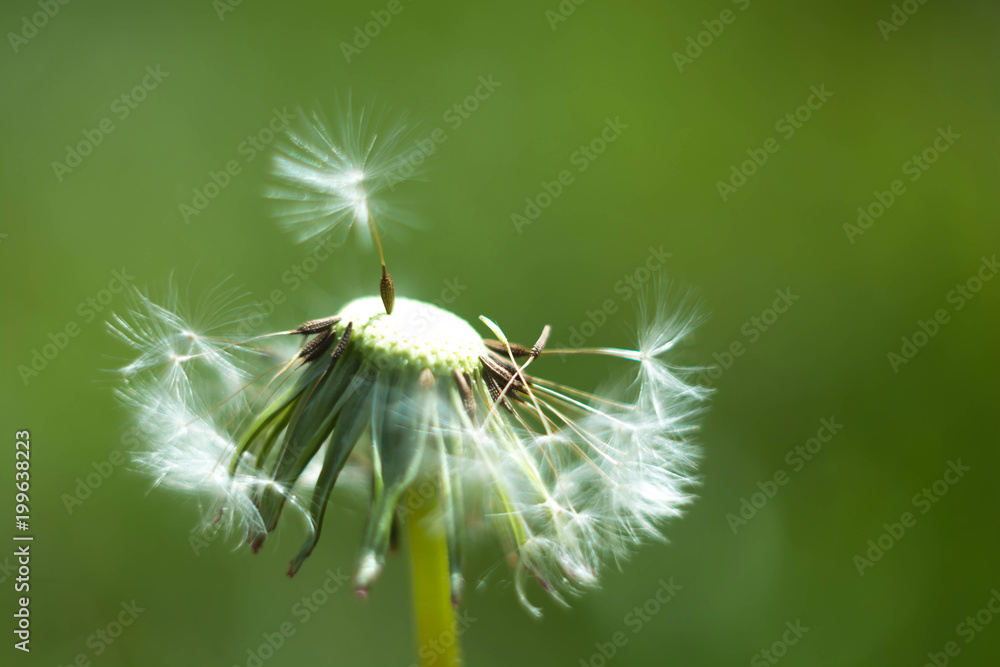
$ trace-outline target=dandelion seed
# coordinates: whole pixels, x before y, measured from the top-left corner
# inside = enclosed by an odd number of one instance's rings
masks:
[[[413,168],[404,150],[411,133],[403,118],[389,121],[384,112],[378,114],[365,107],[356,112],[349,98],[336,125],[331,125],[320,111],[300,115],[303,120],[300,127],[288,130],[287,139],[273,160],[272,174],[278,183],[267,191],[267,196],[282,202],[277,212],[285,227],[293,231],[301,242],[329,237],[337,244],[343,244],[350,229],[356,227],[364,244],[375,243],[381,264],[380,290],[386,312],[392,312],[394,285],[387,271],[379,226],[391,221],[398,222],[402,217],[383,197],[385,190],[413,174]]]

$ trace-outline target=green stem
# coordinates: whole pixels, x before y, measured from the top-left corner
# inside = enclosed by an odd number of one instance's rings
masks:
[[[461,665],[459,645],[451,594],[448,552],[440,504],[440,491],[436,486],[433,494],[429,499],[411,490],[410,499],[413,509],[408,516],[408,533],[411,564],[413,599],[417,628],[418,654],[422,667],[457,667]]]

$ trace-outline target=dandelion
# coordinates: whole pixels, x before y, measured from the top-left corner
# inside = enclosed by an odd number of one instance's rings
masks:
[[[404,118],[389,119],[385,111],[378,113],[364,107],[356,111],[349,99],[340,111],[339,122],[332,126],[320,111],[300,114],[300,127],[288,130],[287,139],[273,159],[272,173],[277,183],[268,190],[267,197],[281,201],[278,214],[284,226],[294,232],[299,241],[309,241],[332,236],[335,243],[342,244],[351,228],[356,228],[364,245],[374,241],[378,251],[382,272],[380,291],[386,312],[392,313],[394,286],[386,267],[383,245],[376,220],[396,220],[399,216],[383,197],[385,189],[403,180],[413,170],[404,149],[411,133]]]
[[[560,604],[598,584],[602,569],[623,563],[637,544],[660,537],[664,521],[679,516],[691,499],[698,450],[692,439],[705,390],[689,382],[692,372],[667,360],[697,322],[692,308],[667,309],[671,298],[659,287],[648,289],[640,307],[638,333],[633,348],[550,348],[550,326],[539,327],[530,346],[511,341],[500,326],[485,316],[477,328],[454,313],[421,301],[394,296],[374,221],[379,179],[399,163],[392,146],[401,134],[370,132],[366,116],[334,137],[316,116],[303,132],[288,135],[292,146],[275,160],[277,172],[290,186],[271,194],[291,201],[285,220],[305,238],[357,228],[369,231],[379,249],[384,273],[379,296],[363,297],[295,328],[254,335],[244,295],[225,283],[189,308],[175,286],[160,301],[135,290],[129,310],[109,323],[114,334],[133,349],[133,359],[122,367],[121,397],[142,424],[149,444],[139,463],[160,485],[195,494],[205,505],[205,521],[236,531],[256,553],[286,515],[303,517],[308,536],[290,559],[289,577],[302,568],[317,545],[335,487],[366,499],[368,511],[354,572],[354,588],[367,596],[385,567],[390,550],[405,537],[410,553],[421,660],[446,667],[460,662],[454,608],[461,603],[465,582],[464,554],[469,544],[481,541],[498,546],[510,568],[518,600],[531,614],[541,614],[530,594],[535,585]],[[584,391],[543,376],[554,354],[571,361],[588,354],[631,365],[631,370],[599,392]]]
[[[558,601],[597,584],[602,566],[623,561],[634,544],[658,536],[662,520],[677,516],[688,501],[697,451],[690,439],[702,391],[684,381],[684,372],[666,365],[660,356],[689,331],[690,321],[666,318],[644,322],[636,351],[610,348],[546,350],[547,326],[531,348],[510,342],[496,323],[482,319],[495,338],[485,338],[462,318],[428,303],[400,297],[390,315],[375,296],[349,302],[335,315],[304,323],[294,329],[237,341],[195,334],[179,363],[163,351],[193,332],[187,320],[139,295],[137,310],[119,320],[116,329],[135,347],[142,364],[125,366],[127,401],[156,435],[142,463],[165,485],[200,493],[213,501],[209,517],[239,527],[256,552],[289,508],[307,517],[309,536],[291,560],[288,575],[297,573],[317,544],[331,492],[346,468],[366,478],[369,510],[353,582],[358,592],[367,595],[385,565],[387,553],[405,523],[414,553],[415,578],[423,617],[451,619],[451,606],[460,602],[464,585],[463,558],[468,527],[485,525],[505,548],[520,602],[535,615],[540,611],[527,597],[532,579]],[[595,395],[534,374],[553,354],[592,354],[638,362],[631,386]],[[223,396],[231,367],[252,380],[228,400]],[[276,339],[302,339],[293,354],[284,359],[266,349]],[[442,628],[421,627],[421,637],[434,638]],[[128,335],[141,329],[156,335]]]

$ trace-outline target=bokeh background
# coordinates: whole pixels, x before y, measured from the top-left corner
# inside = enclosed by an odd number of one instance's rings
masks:
[[[466,598],[473,622],[463,636],[468,665],[923,665],[931,658],[968,666],[997,664],[1000,621],[985,607],[1000,585],[997,453],[999,283],[988,263],[998,252],[998,8],[994,3],[764,2],[409,2],[348,60],[343,48],[388,2],[70,2],[43,21],[39,2],[12,0],[2,6],[0,137],[3,437],[12,479],[14,430],[32,433],[32,653],[16,652],[6,629],[2,664],[69,665],[81,654],[94,665],[241,665],[285,621],[297,630],[264,665],[409,665],[413,660],[407,563],[397,556],[366,603],[342,589],[303,624],[292,608],[324,582],[326,568],[352,571],[363,517],[353,505],[331,512],[318,550],[294,581],[282,576],[302,530],[290,521],[257,557],[220,539],[198,549],[190,539],[199,508],[118,464],[80,504],[66,504],[89,474],[131,454],[128,417],[112,396],[113,368],[125,351],[107,333],[103,320],[126,301],[107,290],[120,270],[138,287],[161,288],[172,273],[196,294],[228,274],[260,301],[277,288],[288,298],[267,321],[276,329],[335,311],[346,300],[373,290],[374,256],[345,249],[319,265],[295,290],[282,277],[311,253],[277,227],[262,196],[271,144],[250,152],[244,143],[267,127],[275,108],[333,104],[348,92],[408,112],[421,129],[447,132],[422,180],[404,190],[425,229],[386,242],[400,294],[432,300],[457,282],[454,311],[470,319],[488,313],[513,336],[530,342],[545,322],[563,342],[609,299],[618,310],[587,341],[627,345],[633,301],[620,286],[627,276],[643,281],[651,248],[669,255],[657,273],[700,297],[707,319],[680,358],[717,369],[705,378],[717,390],[703,421],[704,462],[700,499],[668,531],[670,543],[650,545],[568,610],[547,603],[540,623],[519,609],[502,565]],[[551,359],[548,374],[590,388],[621,368],[602,363],[563,364]],[[189,222],[179,209],[232,159],[241,171]],[[511,221],[565,168],[575,179],[526,227]],[[69,173],[53,166],[107,117],[114,129]],[[583,172],[573,153],[599,136],[608,118],[628,126]],[[905,364],[891,359],[940,308],[948,317]],[[92,638],[133,601],[145,611],[110,645]],[[69,324],[77,334],[35,375],[20,370]],[[456,127],[448,111],[474,94],[482,76],[500,84]],[[847,228],[899,179],[902,193],[860,233]],[[119,97],[142,83],[149,67],[167,73],[123,119]],[[4,628],[14,608],[10,547],[0,551]],[[779,148],[742,183],[731,173],[770,139]],[[479,548],[468,566],[472,585],[498,565],[499,552]],[[796,462],[825,419],[843,426],[808,461]],[[11,483],[0,499],[1,533],[14,533]],[[780,289],[797,297],[784,314],[768,313]],[[680,587],[667,604],[650,604],[663,581]],[[914,517],[901,536],[884,535],[905,511]],[[608,659],[600,651],[620,631],[625,640]],[[806,112],[813,87],[833,94]],[[968,471],[942,483],[951,461]],[[657,610],[638,625],[635,607]]]

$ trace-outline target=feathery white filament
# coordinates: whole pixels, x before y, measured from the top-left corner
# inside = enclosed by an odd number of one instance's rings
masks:
[[[281,144],[272,164],[272,174],[277,182],[265,193],[269,198],[281,201],[276,211],[283,225],[301,241],[330,237],[336,242],[343,242],[350,227],[358,226],[361,240],[367,244],[371,241],[370,227],[372,219],[377,218],[380,225],[401,221],[401,212],[389,206],[382,196],[385,190],[412,176],[415,170],[406,151],[410,133],[403,119],[387,120],[384,112],[378,115],[364,108],[356,113],[349,99],[332,126],[320,112],[300,113],[299,125],[287,131],[287,141]]]

